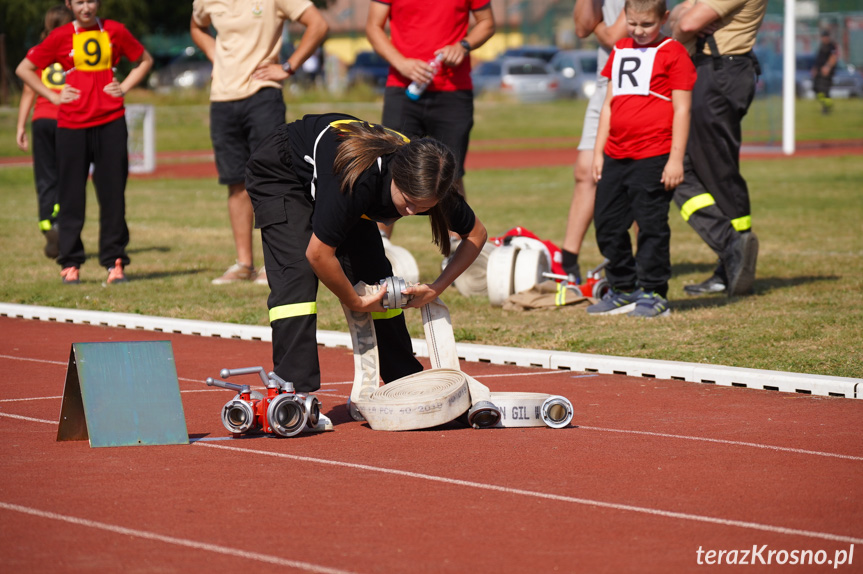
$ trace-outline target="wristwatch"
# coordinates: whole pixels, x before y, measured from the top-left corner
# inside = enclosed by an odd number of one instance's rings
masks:
[[[466,39],[462,39],[459,43],[464,49],[467,52],[471,52],[472,48],[470,44]]]
[[[291,64],[287,59],[282,65],[282,68],[289,76],[294,74],[294,70]]]

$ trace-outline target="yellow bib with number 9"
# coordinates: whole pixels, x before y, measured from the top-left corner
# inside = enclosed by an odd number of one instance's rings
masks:
[[[76,70],[83,71],[99,71],[111,68],[111,45],[110,38],[107,32],[101,31],[88,31],[75,34],[73,37],[73,59]]]
[[[61,65],[55,62],[43,69],[41,78],[44,85],[51,89],[56,90],[62,89],[65,84],[65,74]]]

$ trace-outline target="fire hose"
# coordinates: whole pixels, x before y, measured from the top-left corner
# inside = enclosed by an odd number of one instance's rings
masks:
[[[562,429],[572,421],[573,409],[569,400],[564,397],[540,393],[518,392],[493,392],[480,382],[461,371],[449,311],[439,298],[421,308],[424,331],[432,368],[391,382],[381,387],[379,371],[380,364],[374,327],[371,314],[352,311],[343,305],[353,344],[355,373],[351,394],[348,404],[350,414],[356,420],[366,420],[373,430],[410,430],[434,427],[461,418],[475,428],[500,428],[545,426]],[[385,308],[403,308],[410,299],[400,292],[408,285],[401,278],[391,277],[372,287],[360,281],[354,288],[359,295],[373,294],[386,285]]]

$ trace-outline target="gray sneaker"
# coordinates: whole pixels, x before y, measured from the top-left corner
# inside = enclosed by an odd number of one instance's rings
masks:
[[[610,315],[628,313],[634,309],[639,298],[644,295],[644,291],[639,288],[631,292],[609,291],[600,302],[586,308],[587,313],[592,315],[603,314],[608,314]]]
[[[630,316],[637,317],[652,318],[669,315],[671,312],[668,301],[663,297],[654,292],[643,292],[641,296],[636,303],[634,310],[627,314]]]
[[[694,296],[716,294],[721,293],[725,293],[727,282],[725,270],[721,261],[720,261],[712,276],[702,282],[694,284],[688,284],[683,286],[684,292],[688,295]]]

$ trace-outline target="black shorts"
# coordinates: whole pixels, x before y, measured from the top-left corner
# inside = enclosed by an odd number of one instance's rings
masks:
[[[464,164],[469,142],[469,137],[473,124],[474,106],[473,91],[466,90],[442,92],[438,91],[426,91],[418,101],[411,100],[406,96],[404,87],[387,87],[385,91],[382,124],[398,131],[411,138],[431,137],[447,145],[455,155],[459,170],[459,178],[465,174]]]
[[[263,139],[275,128],[285,124],[286,109],[281,90],[274,88],[264,88],[251,96],[241,100],[210,103],[210,132],[220,184],[229,185],[244,183],[246,164],[252,152]]]

